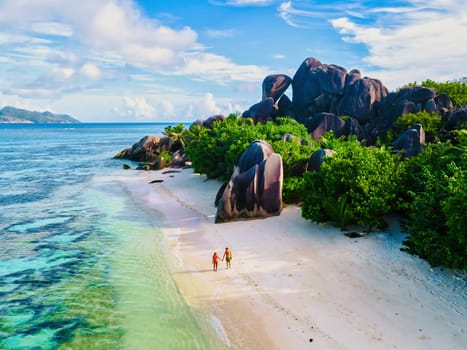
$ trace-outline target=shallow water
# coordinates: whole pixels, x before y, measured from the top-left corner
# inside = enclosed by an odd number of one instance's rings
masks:
[[[167,124],[125,125],[86,124],[77,126],[53,125],[0,125],[0,155],[3,160],[0,166],[0,349],[199,349],[222,348],[221,342],[190,309],[179,292],[170,274],[167,243],[159,229],[161,218],[157,212],[149,211],[132,200],[111,176],[122,172],[122,160],[112,160],[113,155],[132,144],[148,133],[159,134]]]

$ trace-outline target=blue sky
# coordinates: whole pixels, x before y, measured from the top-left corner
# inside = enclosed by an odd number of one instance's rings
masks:
[[[363,75],[379,79],[392,91],[406,83],[430,79],[442,82],[467,76],[467,2],[463,0],[354,1],[256,0],[166,0],[0,0],[0,104],[35,110],[69,114],[84,122],[119,121],[141,122],[156,121],[191,121],[220,113],[241,112],[260,100],[262,79],[269,74],[284,73],[292,77],[305,58],[312,56],[324,63],[340,65],[348,70],[359,68]],[[286,93],[291,97],[291,88]]]

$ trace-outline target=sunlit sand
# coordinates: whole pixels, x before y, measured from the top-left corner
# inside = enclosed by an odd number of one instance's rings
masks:
[[[133,196],[146,203],[147,208],[161,212],[165,218],[163,229],[171,252],[175,280],[187,302],[209,327],[213,328],[226,346],[235,349],[454,349],[464,349],[467,344],[467,279],[464,273],[429,268],[426,262],[400,251],[404,237],[396,220],[392,220],[389,229],[384,232],[374,232],[362,238],[348,238],[338,229],[329,225],[318,225],[302,219],[299,206],[287,206],[279,217],[214,224],[215,209],[213,202],[220,183],[193,173],[192,169],[184,169],[179,173],[163,174],[163,171],[126,173],[120,180]],[[218,272],[212,271],[211,257],[215,250],[222,256],[225,247],[231,247],[233,254],[232,269],[227,270],[224,262],[220,261]],[[155,179],[162,179],[161,183],[148,183]]]

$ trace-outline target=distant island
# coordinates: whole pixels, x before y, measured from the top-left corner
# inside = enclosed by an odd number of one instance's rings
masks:
[[[42,112],[30,111],[9,106],[4,106],[0,111],[0,123],[65,123],[80,123],[80,121],[68,115],[64,114],[55,114],[48,111]]]

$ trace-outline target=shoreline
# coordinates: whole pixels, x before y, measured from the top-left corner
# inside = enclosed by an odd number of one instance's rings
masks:
[[[396,222],[391,222],[389,229],[382,233],[376,232],[360,238],[348,238],[336,227],[315,224],[301,218],[300,207],[286,206],[280,216],[214,224],[214,198],[221,183],[193,173],[191,168],[163,174],[165,171],[135,172],[121,177],[122,183],[131,195],[143,201],[146,208],[160,212],[165,219],[161,228],[166,236],[175,282],[190,307],[198,314],[205,315],[206,321],[228,349],[283,349],[288,347],[326,349],[464,349],[467,343],[467,277],[464,273],[444,272],[429,267],[427,263],[399,250],[404,236]],[[227,245],[233,251],[232,270],[225,270],[225,262],[220,262],[218,272],[212,271],[211,256],[215,250],[221,255]],[[164,180],[160,183],[149,183],[154,179]]]

